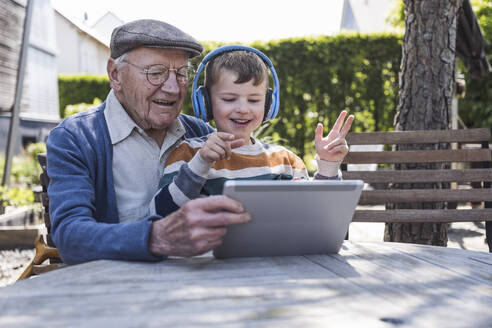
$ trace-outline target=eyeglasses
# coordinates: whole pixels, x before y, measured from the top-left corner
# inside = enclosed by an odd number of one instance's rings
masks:
[[[177,83],[183,86],[187,86],[188,82],[193,80],[195,72],[192,66],[188,65],[173,69],[169,68],[162,64],[157,64],[146,67],[141,67],[130,62],[126,60],[122,61],[142,70],[143,71],[139,73],[145,74],[149,83],[155,86],[159,86],[168,80],[171,71],[175,71]]]

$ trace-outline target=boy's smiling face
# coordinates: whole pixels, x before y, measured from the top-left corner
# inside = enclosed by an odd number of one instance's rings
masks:
[[[250,143],[251,134],[256,128],[260,126],[263,120],[265,107],[265,101],[267,86],[267,78],[258,85],[253,85],[253,79],[247,82],[239,84],[234,83],[237,79],[237,73],[223,68],[216,83],[211,87],[210,94],[214,119],[218,131],[230,133],[234,135],[237,139],[241,138],[245,140],[246,144]]]

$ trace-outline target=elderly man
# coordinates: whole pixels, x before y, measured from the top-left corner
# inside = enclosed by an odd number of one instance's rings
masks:
[[[159,260],[166,256],[192,256],[211,250],[219,245],[228,225],[246,222],[251,218],[239,203],[224,196],[217,196],[190,201],[179,210],[164,218],[148,215],[149,202],[157,190],[164,163],[170,151],[184,138],[205,135],[211,132],[212,128],[199,120],[180,113],[190,77],[189,59],[200,54],[203,48],[200,43],[174,26],[155,20],[139,20],[117,27],[112,34],[107,70],[112,90],[103,104],[97,108],[67,118],[51,132],[47,142],[48,174],[51,180],[48,188],[53,239],[65,263],[76,263],[99,259],[142,260]]]

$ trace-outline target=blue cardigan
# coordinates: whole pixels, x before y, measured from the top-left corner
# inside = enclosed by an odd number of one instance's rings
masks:
[[[70,264],[99,259],[146,260],[153,261],[162,259],[152,255],[148,249],[148,240],[152,221],[160,219],[160,216],[149,216],[142,220],[130,223],[119,223],[113,179],[112,164],[112,145],[104,114],[105,102],[101,106],[69,117],[63,121],[51,132],[47,142],[47,169],[50,180],[48,191],[50,202],[51,234],[64,262]],[[180,113],[179,118],[186,130],[186,138],[206,135],[214,131],[211,127],[200,120]]]

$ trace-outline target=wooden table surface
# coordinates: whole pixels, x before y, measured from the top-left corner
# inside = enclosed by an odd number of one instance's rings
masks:
[[[395,243],[359,243],[346,241],[338,255],[327,255],[216,260],[211,257],[200,257],[188,259],[171,259],[157,263],[98,261],[67,267],[0,289],[0,327],[183,327],[195,326],[230,327],[420,327],[492,327],[492,254],[458,249]]]

